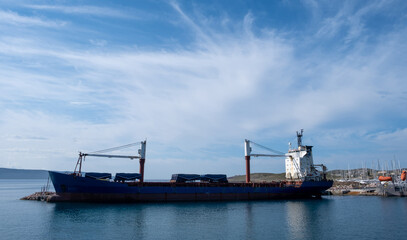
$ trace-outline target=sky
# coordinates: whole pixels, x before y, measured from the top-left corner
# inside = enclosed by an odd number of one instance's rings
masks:
[[[400,162],[401,167],[407,167],[406,149],[407,137],[407,1],[299,1],[210,1],[158,1],[20,1],[2,0],[0,7],[0,167],[70,171],[74,169],[79,151],[89,152],[146,140],[147,148],[145,173],[147,179],[167,179],[174,173],[223,173],[229,176],[245,173],[243,142],[245,138],[283,152],[287,151],[289,142],[296,143],[296,131],[304,129],[303,144],[314,146],[314,163],[324,163],[330,170],[375,166]],[[84,163],[84,171],[122,172],[138,172],[138,162],[125,159],[89,158]],[[284,172],[284,158],[257,158],[252,160],[252,172]],[[115,154],[137,154],[137,146],[133,148]]]

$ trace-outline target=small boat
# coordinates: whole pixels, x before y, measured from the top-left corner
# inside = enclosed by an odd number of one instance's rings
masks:
[[[393,177],[388,177],[380,176],[379,179],[381,182],[381,184],[379,188],[380,195],[388,197],[393,196],[403,197],[407,196],[407,189],[406,174],[406,170],[403,170],[399,177],[391,178]]]

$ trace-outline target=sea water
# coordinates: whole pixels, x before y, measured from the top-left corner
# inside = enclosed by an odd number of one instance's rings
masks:
[[[46,184],[47,180],[0,180],[0,239],[167,239],[278,239],[405,239],[407,231],[405,227],[407,223],[407,198],[394,198],[354,196],[326,196],[321,199],[299,200],[292,200],[227,202],[166,203],[108,204],[71,203],[49,203],[37,201],[23,201],[18,198],[34,193]]]

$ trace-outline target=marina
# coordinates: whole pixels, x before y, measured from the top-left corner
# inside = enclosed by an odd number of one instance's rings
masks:
[[[406,169],[398,169],[387,171],[381,171],[369,169],[373,172],[381,172],[382,175],[375,178],[365,179],[339,179],[335,180],[333,186],[325,192],[328,195],[355,195],[372,196],[395,197],[407,197]]]

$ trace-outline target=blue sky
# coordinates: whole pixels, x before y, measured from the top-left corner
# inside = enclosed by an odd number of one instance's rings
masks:
[[[407,68],[407,3],[402,1],[19,1],[4,1],[0,2],[0,126],[1,150],[0,167],[65,170],[73,170],[78,151],[93,151],[147,139],[146,177],[164,179],[175,173],[224,173],[231,175],[244,174],[243,140],[247,138],[285,153],[288,141],[295,142],[295,131],[304,128],[304,144],[314,145],[314,161],[328,165],[329,169],[370,166],[379,160],[383,162],[395,159],[406,168],[407,160],[404,155],[407,139]],[[88,158],[84,171],[138,171],[137,161]],[[253,172],[284,172],[284,159],[254,159],[252,167]]]

